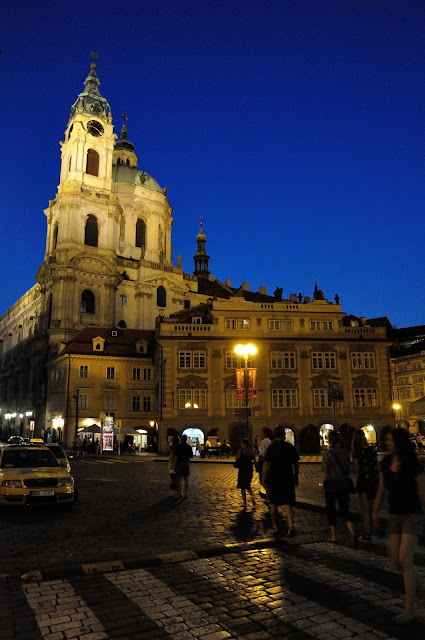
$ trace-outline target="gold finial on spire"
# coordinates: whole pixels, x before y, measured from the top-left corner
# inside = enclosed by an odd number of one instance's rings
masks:
[[[203,231],[203,216],[200,216],[200,233],[204,232]]]
[[[92,69],[96,69],[97,65],[96,66],[96,61],[98,57],[98,54],[95,52],[91,52],[91,55],[90,53],[92,60],[91,65],[90,65]]]

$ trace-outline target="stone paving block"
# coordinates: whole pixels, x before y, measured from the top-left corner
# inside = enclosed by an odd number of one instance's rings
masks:
[[[340,627],[335,629],[334,629],[329,632],[329,638],[335,638],[339,640],[342,640],[346,638],[351,638],[353,634],[352,633],[348,628],[344,627]]]
[[[80,621],[70,621],[63,623],[59,624],[55,624],[50,627],[50,629],[52,633],[56,632],[69,630],[82,627]]]
[[[181,633],[180,633],[173,635],[173,640],[195,640],[193,639],[197,637],[191,634],[193,633],[187,632],[183,632]]]
[[[264,621],[269,619],[273,619],[274,617],[273,613],[267,611],[263,611],[263,612],[254,613],[249,615],[249,619],[255,622],[264,622]]]
[[[202,636],[203,640],[225,640],[230,639],[233,637],[232,636],[229,632],[225,631],[220,631],[204,636]]]

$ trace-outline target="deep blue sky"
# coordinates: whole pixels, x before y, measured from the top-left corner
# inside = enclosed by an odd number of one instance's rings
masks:
[[[2,54],[0,58],[2,143],[0,158],[0,187],[2,223],[0,314],[34,284],[34,276],[44,257],[46,223],[43,210],[55,196],[59,175],[60,148],[71,107],[89,70],[91,51],[97,51],[101,94],[110,102],[117,134],[121,126],[120,113],[126,112],[129,139],[135,144],[140,167],[167,187],[174,218],[173,233],[174,260],[181,252],[185,271],[192,272],[200,215],[204,216],[211,272],[222,281],[229,276],[234,287],[249,281],[252,291],[265,284],[268,294],[281,285],[287,298],[291,292],[312,295],[315,278],[330,300],[338,292],[344,312],[371,317],[386,315],[399,327],[425,323],[424,214],[424,126],[425,14],[422,1],[328,0],[132,0],[66,3],[49,0],[5,0],[0,9]]]

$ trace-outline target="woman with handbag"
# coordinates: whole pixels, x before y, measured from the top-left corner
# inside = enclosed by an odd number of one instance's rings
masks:
[[[379,528],[379,510],[385,495],[388,494],[388,506],[387,537],[388,554],[393,561],[402,571],[406,597],[404,609],[394,617],[394,622],[401,624],[410,622],[414,617],[414,605],[416,597],[425,598],[425,581],[419,579],[414,563],[414,558],[419,538],[424,533],[425,519],[425,475],[423,467],[416,455],[411,443],[408,432],[400,427],[388,432],[385,442],[388,454],[383,460],[381,465],[378,489],[373,508],[372,518],[375,528]]]
[[[234,467],[238,469],[237,488],[240,488],[243,504],[243,509],[247,509],[247,503],[246,492],[248,492],[252,500],[253,506],[255,509],[256,504],[251,485],[253,474],[253,464],[255,464],[255,454],[253,446],[248,438],[244,438],[241,443],[241,446],[236,455],[235,460]]]
[[[349,510],[350,496],[354,488],[350,475],[351,467],[349,452],[339,446],[340,437],[338,432],[332,431],[329,434],[329,450],[323,452],[322,475],[319,484],[319,488],[324,490],[327,516],[330,529],[330,536],[329,541],[335,543],[336,541],[336,502],[338,504],[341,514],[350,533],[352,546],[356,546],[357,540],[354,527]]]

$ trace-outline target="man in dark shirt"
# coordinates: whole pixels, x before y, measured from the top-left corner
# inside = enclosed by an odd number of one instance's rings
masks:
[[[298,486],[299,466],[299,457],[295,447],[285,440],[285,428],[278,424],[274,430],[274,439],[267,449],[262,471],[262,484],[266,488],[272,524],[272,534],[278,534],[277,516],[279,505],[285,505],[288,524],[288,530],[287,534],[290,538],[294,536],[294,519],[295,487]]]
[[[193,452],[192,447],[187,444],[187,436],[182,434],[180,444],[175,448],[174,452],[176,460],[175,465],[175,471],[177,478],[178,487],[182,497],[187,498],[188,496],[188,478],[190,475],[190,460],[193,456]]]

